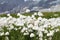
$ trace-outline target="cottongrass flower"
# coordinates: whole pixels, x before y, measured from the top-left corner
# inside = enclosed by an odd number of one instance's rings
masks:
[[[27,33],[22,34],[24,35],[29,35],[28,31]]]
[[[37,15],[36,11],[33,15]]]
[[[7,14],[7,16],[12,16],[9,14]]]
[[[38,11],[38,16],[43,16],[43,13],[39,12]]]
[[[4,34],[4,32],[2,32],[1,31],[0,36],[3,36]]]
[[[5,35],[9,35],[9,32],[6,32]]]
[[[20,16],[22,14],[18,13],[17,12],[17,16]]]
[[[34,37],[35,35],[36,34],[32,33],[31,32],[30,37]]]
[[[31,11],[28,9],[27,8],[25,12],[27,12],[27,13]]]

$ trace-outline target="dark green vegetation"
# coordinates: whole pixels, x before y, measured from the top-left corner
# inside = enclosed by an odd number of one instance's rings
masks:
[[[43,12],[44,16],[41,17],[45,18],[55,18],[60,17],[60,12]],[[23,13],[23,15],[30,16],[35,12],[31,12],[29,13]],[[18,17],[17,14],[18,13],[11,13],[12,18],[13,17],[17,17],[16,18]],[[0,17],[9,17],[5,14],[0,14]],[[57,14],[59,16],[54,16]],[[38,17],[37,15],[36,17]]]
[[[6,36],[10,39],[8,40],[39,40],[35,38],[37,37],[31,38],[28,36],[24,36],[23,33],[20,32],[20,30],[13,30],[9,33],[11,34],[7,36],[8,35],[4,36],[0,36],[0,40],[6,40],[5,38]],[[55,13],[51,12],[43,12],[44,16],[41,17],[45,18],[49,18],[47,19],[51,18],[55,18],[60,17],[60,12],[53,12]],[[56,32],[52,38],[52,40],[60,40],[60,32],[57,32],[57,34]],[[34,13],[32,12],[30,13],[26,13],[22,14],[27,16],[30,15],[30,16]],[[12,17],[18,18],[17,14],[11,14],[11,16],[14,16]],[[1,14],[0,17],[9,17],[5,14]],[[38,18],[38,16],[35,17]],[[4,29],[6,29],[5,27]],[[6,31],[8,31],[7,29]],[[55,16],[55,14],[56,14],[56,15]],[[57,15],[59,16],[56,16]],[[16,27],[16,26],[15,25],[15,27]],[[48,37],[47,36],[47,38],[48,38]]]

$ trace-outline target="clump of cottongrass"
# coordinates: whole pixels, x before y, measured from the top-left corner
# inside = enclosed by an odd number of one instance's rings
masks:
[[[8,17],[1,17],[0,20],[0,29],[1,33],[0,31],[0,36],[6,35],[10,35],[10,32],[13,30],[18,31],[19,29],[21,33],[25,36],[27,35],[28,36],[32,38],[35,37],[37,35],[40,40],[43,40],[43,36],[44,37],[43,33],[46,34],[47,37],[49,37],[49,40],[51,40],[53,35],[55,34],[53,33],[60,31],[59,27],[60,25],[60,18],[59,17],[57,18],[52,18],[48,19],[40,17],[42,16],[44,16],[42,12],[37,12],[39,13],[34,13],[33,15],[29,16],[25,16],[19,13],[17,13],[17,16],[20,16],[17,18],[12,17],[10,14],[7,14]],[[9,30],[4,33],[4,31],[5,29],[2,28],[6,28],[7,29],[5,30]],[[38,15],[39,17],[37,18],[34,16]],[[46,38],[44,40],[48,40]],[[48,29],[48,30],[47,31],[47,29]],[[52,29],[54,30],[51,30]],[[38,37],[36,37],[36,38],[37,38]],[[7,39],[8,39],[8,38],[7,37]]]

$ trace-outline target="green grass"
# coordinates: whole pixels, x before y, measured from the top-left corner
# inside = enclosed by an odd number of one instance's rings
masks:
[[[9,40],[39,40],[37,39],[35,38],[37,37],[31,38],[28,36],[24,36],[23,33],[20,32],[20,30],[16,30],[18,31],[12,29],[12,31],[11,31],[9,36],[8,34]],[[53,12],[55,13],[51,12],[43,12],[44,16],[41,17],[49,19],[50,18],[55,18],[60,17],[60,12]],[[60,32],[57,32],[57,34],[56,32],[52,38],[52,40],[60,40]],[[34,13],[33,12],[22,14],[27,16],[30,15],[30,16]],[[0,36],[0,40],[7,40],[4,38],[8,35],[4,36]],[[10,15],[16,18],[18,18],[17,14],[12,14]],[[1,14],[0,17],[9,17],[5,14]],[[58,14],[58,16],[54,16],[54,14]],[[7,31],[9,30],[4,30]],[[38,17],[37,15],[36,17]],[[6,29],[5,27],[4,29]],[[45,35],[45,34],[44,33],[44,35]],[[47,38],[48,38],[48,37],[47,36]]]

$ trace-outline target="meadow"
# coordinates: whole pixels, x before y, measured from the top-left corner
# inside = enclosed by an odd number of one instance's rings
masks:
[[[0,40],[60,40],[60,12],[41,12],[43,13],[39,12],[31,12],[27,13],[23,13],[23,14],[18,13],[4,14],[0,14]]]

